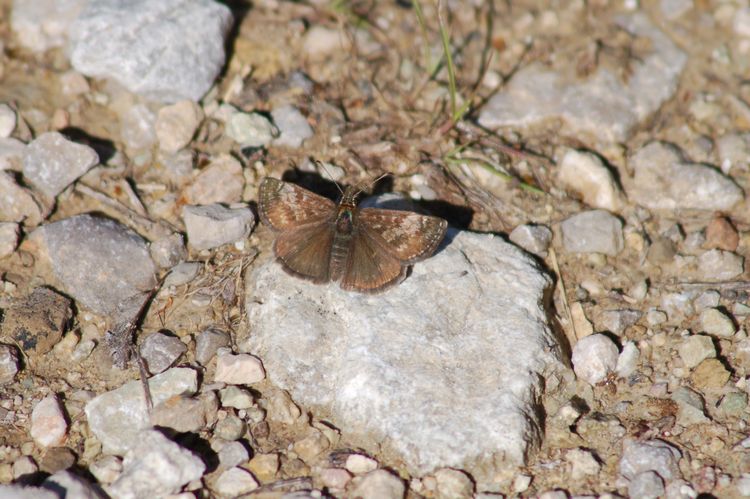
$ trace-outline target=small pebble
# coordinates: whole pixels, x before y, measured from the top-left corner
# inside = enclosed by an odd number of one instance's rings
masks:
[[[219,438],[229,441],[234,441],[238,440],[244,436],[246,429],[246,424],[241,419],[229,413],[224,419],[219,419],[214,428],[214,435]]]
[[[735,334],[736,330],[734,323],[731,318],[724,314],[720,309],[714,308],[709,308],[702,311],[700,315],[700,321],[702,330],[711,336],[723,338],[730,338]]]
[[[707,290],[699,295],[693,302],[696,311],[702,311],[708,308],[715,308],[719,306],[720,298],[720,292],[713,290]]]
[[[219,391],[220,398],[222,407],[228,407],[238,409],[246,409],[252,407],[254,404],[254,400],[252,395],[249,391],[236,386],[229,386]]]
[[[566,491],[557,489],[555,490],[546,491],[540,494],[537,499],[569,499],[569,495]]]
[[[571,316],[576,334],[579,339],[593,334],[593,326],[586,316],[586,315],[581,302],[576,301],[571,304],[570,309]]]
[[[36,463],[32,457],[28,456],[21,456],[13,462],[12,469],[13,479],[16,480],[26,475],[30,475],[35,473],[38,471],[38,467]]]
[[[388,471],[379,469],[353,479],[350,488],[350,496],[365,499],[402,499],[406,491],[405,483],[397,476]]]
[[[558,165],[558,179],[566,189],[573,191],[580,196],[584,203],[592,207],[614,212],[618,212],[624,206],[624,196],[611,172],[599,157],[591,153],[568,150]]]
[[[306,437],[294,443],[293,448],[294,452],[306,463],[312,464],[322,453],[330,447],[330,442],[321,431],[314,429]]]
[[[270,144],[273,139],[279,136],[279,130],[264,116],[258,113],[248,113],[240,111],[235,111],[229,118],[226,124],[225,133],[243,148],[250,147],[262,147]]]
[[[187,347],[179,338],[158,332],[151,334],[144,339],[140,346],[140,351],[147,368],[151,374],[158,374],[163,372],[174,364],[179,358],[183,354],[187,351]]]
[[[60,403],[55,395],[49,395],[36,404],[31,415],[31,427],[30,434],[38,446],[45,448],[61,445],[66,435],[68,427],[63,410]]]
[[[628,341],[624,343],[621,353],[618,358],[616,369],[616,372],[619,377],[625,378],[631,375],[636,370],[640,356],[640,352],[635,343],[631,341]]]
[[[164,281],[164,287],[175,286],[180,286],[188,283],[196,278],[204,264],[197,262],[182,262],[171,268],[169,273]]]
[[[183,208],[182,215],[188,235],[188,243],[197,250],[209,249],[228,244],[241,240],[248,236],[255,223],[255,217],[252,211],[247,207],[226,208],[218,203],[204,206],[192,206],[188,205]]]
[[[453,498],[460,499],[471,499],[474,495],[474,482],[467,474],[459,470],[448,468],[443,468],[434,472],[434,476],[436,480],[436,498],[445,499]]]
[[[708,391],[721,389],[726,384],[730,377],[730,372],[724,366],[720,360],[714,358],[710,358],[701,362],[693,371],[690,378],[692,385],[701,391]]]
[[[14,110],[6,103],[0,103],[0,138],[5,138],[9,137],[15,129],[16,125],[16,114]]]
[[[708,422],[704,409],[704,401],[700,394],[686,387],[679,387],[671,396],[672,400],[676,402],[679,410],[677,420],[678,424],[686,427],[695,424],[700,424]]]
[[[612,372],[616,369],[619,355],[618,349],[614,342],[605,335],[599,334],[595,334],[581,339],[573,346],[572,361],[576,375],[580,378],[593,385],[602,381]]]
[[[204,168],[200,172],[184,190],[183,194],[186,204],[199,205],[208,205],[214,203],[222,203],[229,204],[241,201],[245,183],[242,166],[239,161],[229,154],[220,154],[215,158]]]
[[[34,226],[39,224],[49,211],[49,207],[43,205],[31,191],[19,185],[16,181],[13,175],[7,172],[0,171],[0,220],[7,222],[17,222],[22,223],[27,226]]]
[[[664,481],[655,471],[645,471],[634,476],[628,485],[628,492],[630,497],[646,499],[657,499],[664,496],[665,490]]]
[[[320,25],[314,25],[305,33],[302,45],[305,57],[312,62],[321,62],[333,55],[342,53],[346,53],[350,46],[349,38],[343,34],[340,30],[330,28]]]
[[[601,465],[591,451],[581,448],[569,450],[565,455],[565,460],[569,463],[571,471],[571,478],[576,481],[583,479],[588,476],[593,476],[598,474],[601,469]]]
[[[619,336],[624,332],[626,328],[636,324],[643,314],[640,310],[626,309],[618,309],[616,310],[606,310],[601,313],[600,318],[603,329]]]
[[[22,168],[22,161],[27,145],[23,142],[17,139],[10,137],[4,138],[0,137],[0,170],[9,170],[20,171]]]
[[[76,455],[72,450],[66,447],[52,447],[46,449],[40,464],[40,469],[48,473],[55,473],[59,471],[65,470],[73,466],[76,462]]]
[[[735,482],[735,487],[737,491],[742,497],[746,497],[750,496],[750,473],[743,473]]]
[[[247,448],[239,441],[232,441],[228,442],[223,442],[220,449],[218,449],[218,455],[220,466],[225,469],[240,465],[247,462],[250,458]]]
[[[331,490],[340,492],[344,490],[351,479],[352,475],[347,470],[339,468],[325,468],[320,471],[320,479],[324,486]]]
[[[750,38],[750,7],[740,7],[735,13],[733,19],[733,28],[735,33],[741,37]]]
[[[165,269],[171,268],[184,261],[187,257],[187,249],[186,249],[183,235],[178,233],[174,233],[155,240],[150,243],[149,248],[150,255],[153,260],[160,268]],[[165,286],[169,286],[165,280]],[[173,270],[170,274],[175,272]]]
[[[717,249],[729,251],[735,251],[739,244],[739,234],[731,221],[724,217],[715,217],[706,227],[704,247],[708,249]]]
[[[47,287],[38,287],[33,290],[31,294],[15,302],[4,312],[2,334],[12,338],[28,356],[32,352],[37,355],[41,355],[50,351],[60,340],[67,327],[72,315],[71,300]]]
[[[169,428],[180,433],[197,432],[204,428],[207,422],[207,417],[204,404],[202,400],[185,396],[176,395],[155,406],[151,412],[150,417],[151,424],[158,427]]]
[[[532,476],[524,474],[518,474],[513,480],[511,487],[514,493],[520,494],[524,492],[528,489],[531,484],[532,480]]]
[[[708,358],[712,358],[716,356],[716,350],[712,338],[705,335],[691,335],[682,341],[678,346],[678,352],[685,366],[691,369],[698,365],[704,360]]]
[[[216,481],[213,486],[213,490],[220,495],[227,497],[236,497],[250,492],[259,487],[259,483],[248,470],[237,467],[233,467],[223,472]]]
[[[0,344],[0,385],[4,385],[12,382],[19,370],[19,363],[18,354],[15,346],[10,345]]]
[[[313,136],[313,131],[307,120],[298,109],[290,105],[275,108],[271,113],[272,119],[279,131],[279,136],[273,142],[274,145],[295,148],[299,148],[305,140]]]
[[[378,468],[378,462],[374,459],[362,454],[351,454],[346,458],[345,469],[355,475],[367,473],[373,471]]]
[[[612,256],[616,255],[623,249],[624,245],[621,221],[606,211],[602,210],[592,210],[574,215],[565,220],[561,224],[563,243],[566,251],[576,253],[601,253]]]
[[[277,473],[280,467],[280,462],[279,455],[275,453],[257,453],[253,457],[247,465],[247,468],[259,479],[265,482],[273,480]]]
[[[731,392],[727,394],[720,400],[718,408],[721,413],[728,417],[741,417],[747,408],[748,404],[748,394],[744,392]]]
[[[667,314],[661,310],[655,309],[650,309],[646,315],[646,320],[649,326],[654,326],[662,324],[667,321]]]
[[[740,275],[744,272],[743,257],[734,253],[717,249],[712,249],[699,256],[698,261],[699,278],[709,282],[718,282],[730,280]]]
[[[231,339],[228,333],[217,328],[209,327],[197,335],[195,339],[195,358],[200,364],[205,365],[211,360],[220,348],[231,346]]]
[[[543,225],[537,225],[526,224],[520,225],[513,229],[509,235],[509,240],[524,249],[542,258],[547,256],[549,246],[552,239],[552,231],[547,227]]]
[[[659,440],[649,440],[641,441],[626,439],[623,443],[623,450],[619,464],[619,471],[626,479],[631,479],[640,473],[647,471],[655,471],[664,479],[668,481],[680,476],[678,462],[682,454],[677,448],[666,442]]]
[[[91,463],[88,469],[98,481],[105,484],[109,484],[115,481],[120,475],[122,471],[122,461],[118,456],[104,456]]]
[[[265,379],[265,371],[259,358],[246,354],[237,354],[225,353],[217,357],[216,371],[214,377],[214,382],[222,382],[230,384],[251,384],[259,382]]]
[[[196,103],[190,100],[183,100],[176,103],[162,107],[158,112],[155,124],[155,132],[159,142],[159,148],[169,153],[174,153],[183,148],[191,141],[197,129],[204,117],[202,108]]]

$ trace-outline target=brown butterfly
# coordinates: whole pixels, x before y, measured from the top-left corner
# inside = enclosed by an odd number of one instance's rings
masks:
[[[441,218],[404,211],[356,207],[356,198],[360,192],[353,187],[347,187],[339,204],[293,184],[268,177],[261,182],[259,190],[259,214],[263,223],[278,233],[274,245],[275,256],[288,273],[319,283],[340,281],[342,289],[370,293],[379,292],[402,281],[410,265],[431,256],[446,234],[447,222]]]

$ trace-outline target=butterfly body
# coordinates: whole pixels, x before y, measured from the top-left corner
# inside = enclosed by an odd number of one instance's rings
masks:
[[[259,212],[262,222],[278,233],[274,246],[274,254],[288,273],[319,283],[338,281],[343,289],[362,292],[379,292],[403,280],[410,265],[431,255],[443,238],[448,224],[442,219],[410,212],[369,208],[359,209],[356,204],[357,191],[349,186],[338,204],[298,186],[267,177],[261,183],[259,191]]]

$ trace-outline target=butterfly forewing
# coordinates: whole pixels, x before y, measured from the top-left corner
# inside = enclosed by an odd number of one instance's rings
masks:
[[[259,214],[262,222],[278,232],[330,218],[335,214],[336,206],[332,201],[295,185],[272,178],[267,176],[262,182],[259,189]]]
[[[329,278],[329,258],[334,236],[334,228],[326,222],[319,222],[299,227],[295,230],[283,231],[276,239],[274,246],[274,252],[286,271],[294,275],[308,279],[318,283],[328,282]]]
[[[360,230],[353,236],[346,271],[341,282],[341,288],[363,292],[377,292],[396,284],[402,280],[406,273],[407,267],[402,265],[400,261],[382,248],[379,242],[374,239],[365,231]]]
[[[379,240],[381,246],[404,264],[408,265],[429,257],[437,248],[444,237],[447,227],[447,222],[441,218],[423,215],[412,212],[371,208],[365,208],[358,211],[358,227],[369,234],[372,239]]]

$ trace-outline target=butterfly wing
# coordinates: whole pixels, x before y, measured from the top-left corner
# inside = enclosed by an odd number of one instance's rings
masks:
[[[407,267],[402,265],[400,261],[389,253],[372,235],[365,230],[359,230],[353,235],[345,272],[340,285],[344,290],[372,293],[376,293],[400,282],[405,277]]]
[[[405,211],[366,208],[359,210],[357,224],[360,230],[365,232],[389,253],[404,265],[408,265],[427,258],[433,254],[444,237],[447,229],[447,222],[441,218]]]
[[[293,184],[269,177],[265,177],[259,186],[258,207],[259,214],[263,223],[276,231],[282,231],[330,218],[335,213],[336,205],[330,200]]]
[[[334,227],[327,221],[305,224],[293,230],[286,230],[279,234],[274,243],[274,252],[285,271],[295,276],[307,279],[319,284],[329,281],[329,264],[334,235]]]

